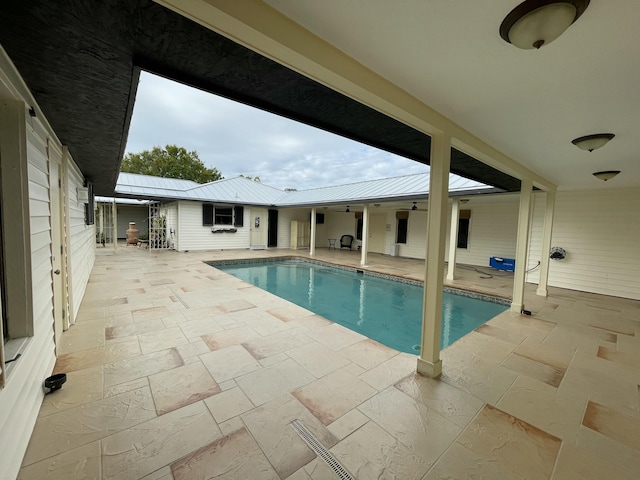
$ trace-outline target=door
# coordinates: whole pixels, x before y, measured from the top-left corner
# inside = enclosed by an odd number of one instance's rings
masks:
[[[268,213],[266,209],[258,208],[251,208],[250,227],[250,247],[256,249],[266,249],[268,221]]]
[[[386,214],[369,214],[369,232],[368,251],[376,253],[385,253],[385,244],[386,234],[385,230],[386,226]]]
[[[278,210],[274,210],[270,209],[268,212],[268,247],[277,247],[278,241],[277,242],[278,236]]]
[[[61,205],[61,189],[60,166],[56,159],[51,159],[50,164],[51,231],[52,267],[53,271],[52,274],[54,301],[54,330],[56,349],[59,344],[60,337],[64,329],[69,327],[64,324],[66,310],[64,305],[63,284],[62,238]]]

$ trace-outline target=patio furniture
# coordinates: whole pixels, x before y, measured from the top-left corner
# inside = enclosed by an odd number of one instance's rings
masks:
[[[340,248],[347,248],[350,250],[352,249],[352,245],[355,238],[351,235],[342,235],[340,239]]]
[[[333,238],[329,238],[331,239],[328,239],[329,245],[328,249],[336,249],[336,243],[337,239]]]

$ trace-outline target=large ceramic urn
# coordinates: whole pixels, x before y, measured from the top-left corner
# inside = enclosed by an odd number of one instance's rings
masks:
[[[136,226],[135,222],[129,222],[129,227],[126,231],[127,240],[127,244],[136,244],[138,243],[139,235],[139,231],[136,227]]]

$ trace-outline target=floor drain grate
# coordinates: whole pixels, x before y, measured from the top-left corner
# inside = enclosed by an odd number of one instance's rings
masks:
[[[345,467],[340,464],[337,460],[303,424],[302,422],[296,419],[292,421],[290,425],[313,451],[335,472],[339,479],[344,480],[354,480]]]

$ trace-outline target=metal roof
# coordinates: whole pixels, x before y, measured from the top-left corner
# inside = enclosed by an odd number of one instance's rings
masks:
[[[121,197],[155,199],[183,200],[253,205],[286,206],[285,207],[351,203],[355,204],[373,201],[395,200],[411,198],[427,198],[429,190],[429,173],[425,173],[358,182],[354,183],[292,192],[283,192],[275,188],[241,177],[220,180],[204,184],[199,184],[190,181],[121,173],[116,186],[116,195]],[[449,179],[449,194],[453,196],[504,191],[451,173]]]
[[[273,205],[275,201],[283,192],[273,187],[241,177],[219,180],[205,184],[201,184],[191,181],[149,176],[136,174],[120,173],[115,190],[116,196],[134,198],[184,200],[227,203],[237,203],[257,205]]]
[[[422,173],[395,177],[364,181],[355,183],[286,193],[278,199],[278,206],[286,206],[346,203],[361,203],[373,201],[395,200],[409,198],[427,198],[429,191],[429,173]],[[476,181],[464,178],[454,174],[449,174],[449,195],[465,195],[477,193],[491,193],[503,191]]]

